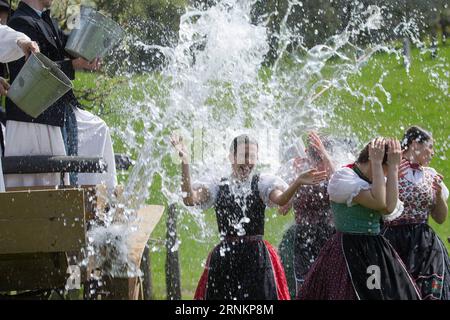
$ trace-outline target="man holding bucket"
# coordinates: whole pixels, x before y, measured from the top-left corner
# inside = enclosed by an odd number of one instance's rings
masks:
[[[27,56],[33,52],[38,52],[39,48],[35,42],[31,41],[29,37],[6,26],[7,21],[9,17],[11,9],[9,4],[4,0],[0,0],[0,97],[6,95],[9,85],[4,77],[6,77],[6,66],[2,63],[5,63],[22,58],[24,55]],[[2,168],[1,156],[3,156],[4,147],[3,134],[4,127],[2,122],[0,125],[0,192],[4,192],[5,190]],[[3,119],[3,112],[0,113]]]
[[[103,174],[80,174],[71,182],[81,185],[94,185],[104,183],[111,192],[117,184],[114,154],[109,129],[102,119],[82,109],[72,90],[36,118],[30,117],[15,105],[11,100],[7,99],[6,108],[7,121],[5,156],[43,155],[74,155],[90,157],[102,157],[108,165],[108,172]],[[74,59],[64,49],[68,38],[51,18],[49,9],[53,0],[22,0],[9,23],[10,27],[27,35],[39,44],[42,53],[57,64],[61,69],[72,81],[75,77],[75,70],[85,70],[94,71],[98,69],[100,65],[98,58],[91,63],[81,58]],[[33,175],[6,175],[6,187],[56,185],[60,183],[58,174],[35,174]],[[14,80],[24,64],[24,59],[10,64],[11,80]]]
[[[3,77],[5,75],[3,63],[7,63],[22,58],[25,54],[26,58],[31,52],[39,52],[39,48],[36,42],[30,40],[30,38],[24,34],[16,31],[6,26],[9,17],[10,9],[9,3],[4,0],[0,0],[0,96],[6,95],[9,85]]]

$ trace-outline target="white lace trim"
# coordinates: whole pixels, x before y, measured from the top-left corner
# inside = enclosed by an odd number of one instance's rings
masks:
[[[392,221],[397,219],[398,218],[403,214],[404,210],[404,204],[402,201],[398,200],[397,201],[396,207],[393,212],[387,215],[383,215],[383,220],[386,221]]]

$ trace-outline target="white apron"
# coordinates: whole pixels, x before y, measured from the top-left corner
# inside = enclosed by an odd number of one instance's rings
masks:
[[[78,129],[78,155],[81,157],[102,157],[108,166],[107,172],[100,174],[92,174],[88,173],[78,174],[78,183],[81,185],[93,185],[104,184],[107,186],[109,193],[113,191],[117,185],[115,159],[111,137],[109,128],[103,120],[89,112],[75,107],[75,112]]]
[[[14,121],[7,121],[6,125],[5,146],[5,157],[18,156],[36,156],[40,155],[49,156],[53,155],[58,156],[65,156],[66,153],[60,127],[54,126]],[[53,186],[60,185],[61,174],[57,173],[49,174],[11,174],[5,175],[5,183],[7,188],[22,187],[45,186]],[[66,183],[68,184],[68,177],[66,177]]]
[[[75,112],[78,129],[78,155],[81,157],[102,157],[108,166],[108,171],[101,174],[94,174],[88,173],[78,174],[78,185],[92,185],[105,184],[111,193],[117,185],[115,160],[109,128],[103,120],[87,111],[75,108]],[[48,155],[62,156],[66,155],[65,147],[60,128],[55,126],[13,121],[7,121],[5,144],[5,156]],[[5,175],[6,188],[14,187],[45,186],[60,185],[60,174],[28,174],[26,175]],[[69,184],[67,176],[64,183]]]

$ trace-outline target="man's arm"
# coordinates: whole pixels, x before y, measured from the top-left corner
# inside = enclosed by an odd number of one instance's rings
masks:
[[[24,54],[23,50],[19,46],[17,41],[22,40],[30,41],[30,38],[24,34],[13,29],[7,26],[0,25],[0,63],[7,63],[23,58]]]

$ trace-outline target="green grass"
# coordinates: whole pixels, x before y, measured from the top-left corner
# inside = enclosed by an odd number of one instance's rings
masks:
[[[443,92],[429,82],[430,72],[424,72],[424,68],[436,65],[437,61],[421,55],[414,49],[411,71],[407,74],[402,64],[393,57],[386,54],[378,54],[364,67],[360,74],[352,78],[350,82],[354,88],[361,87],[361,91],[368,92],[378,81],[382,71],[387,71],[383,83],[384,88],[392,95],[390,104],[381,90],[375,90],[374,95],[378,97],[384,106],[384,112],[378,107],[364,106],[363,101],[345,92],[330,91],[320,99],[336,99],[338,106],[329,121],[331,129],[336,132],[342,132],[344,127],[350,127],[364,142],[379,134],[400,137],[405,128],[413,124],[420,125],[432,131],[436,139],[437,154],[431,165],[446,177],[450,177],[450,168],[448,161],[450,154],[449,142],[450,132],[450,101],[448,88]],[[209,211],[205,213],[205,222],[211,234],[202,239],[200,228],[191,215],[183,214],[178,222],[181,245],[179,250],[181,271],[181,282],[183,298],[188,299],[192,298],[203,268],[202,264],[217,241],[215,217],[213,212]],[[166,298],[164,265],[166,252],[161,242],[165,237],[165,215],[152,235],[152,243],[156,249],[151,255],[153,281],[155,298],[162,299]],[[102,107],[95,108],[111,127],[122,120],[118,114],[108,112],[111,105],[131,95],[138,99],[143,95],[139,90],[117,85],[106,98]],[[292,215],[285,217],[276,216],[272,210],[267,213],[266,230],[266,239],[275,245],[278,244],[284,231],[293,221]],[[78,79],[75,83],[76,87],[100,88],[101,86],[92,74],[78,74]],[[166,204],[160,191],[161,187],[160,179],[156,178],[152,188],[151,196],[148,203]],[[446,240],[450,233],[450,226],[448,221],[443,225],[431,224],[449,247]],[[440,47],[440,54],[448,74],[450,67],[450,47]],[[115,148],[119,153],[126,150],[122,141],[115,141]],[[158,90],[158,83],[152,82],[152,90]],[[445,178],[446,184],[450,186],[450,178]],[[445,79],[449,84],[449,75]]]

